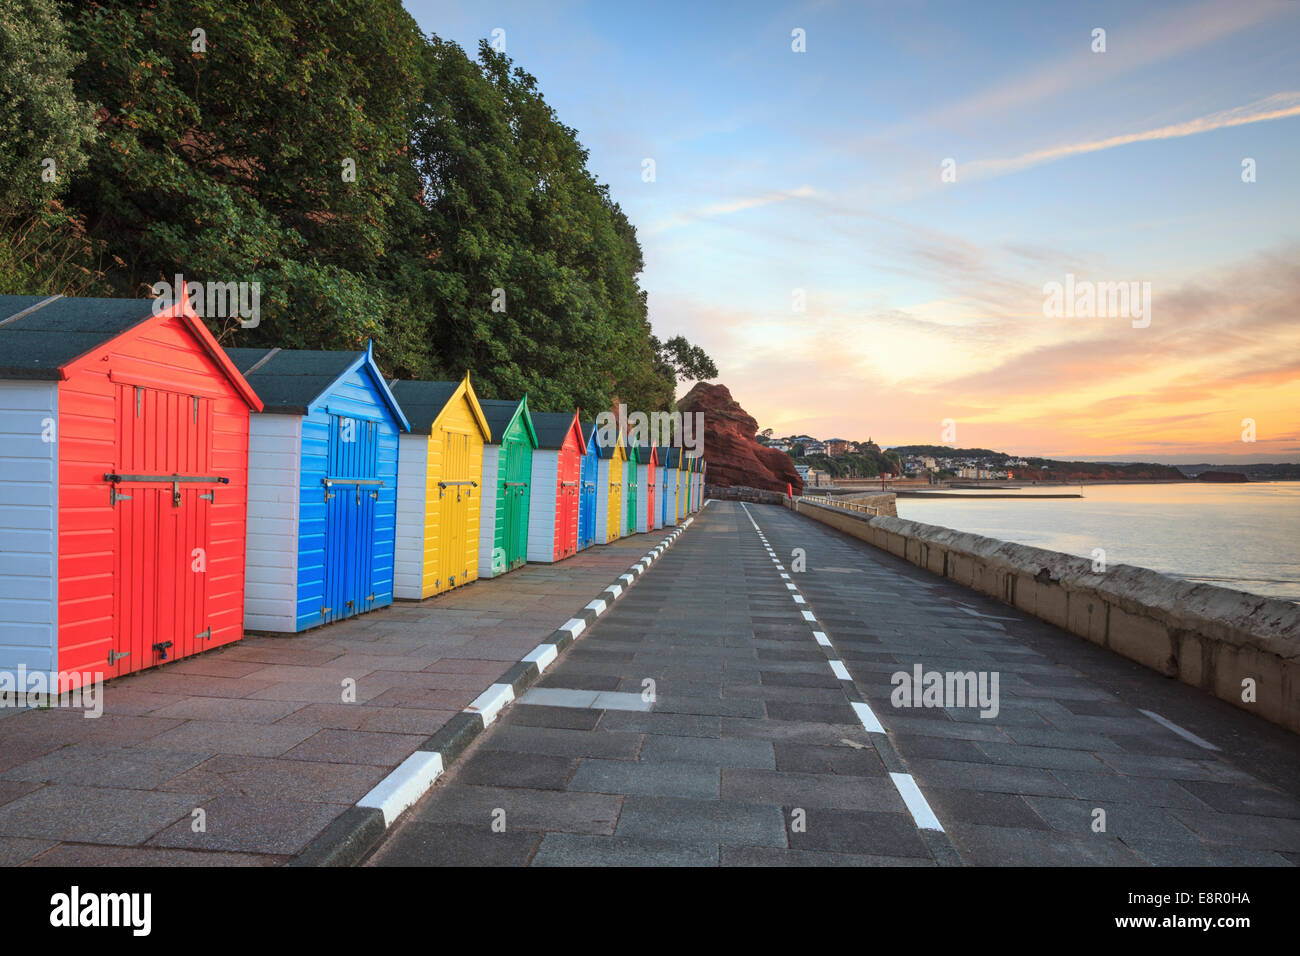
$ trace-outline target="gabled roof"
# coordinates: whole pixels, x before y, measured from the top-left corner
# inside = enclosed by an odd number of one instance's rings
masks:
[[[305,415],[310,413],[322,398],[326,398],[336,383],[362,366],[366,366],[383,400],[404,430],[410,430],[408,421],[374,362],[370,343],[364,351],[303,350],[290,349],[228,348],[226,354],[254,388],[264,403],[264,411],[271,413]]]
[[[153,317],[154,299],[73,298],[42,296],[0,296],[0,377],[57,380],[63,377],[59,370],[78,357],[92,351],[126,331]]]
[[[174,303],[155,312],[159,300],[50,296],[0,296],[0,379],[32,379],[57,381],[66,378],[68,367],[116,338],[157,318],[178,318],[250,406],[261,411],[262,402],[191,307],[184,284]]]
[[[636,445],[637,460],[639,464],[644,464],[649,465],[653,455],[657,466],[658,460],[656,446],[644,444]]]
[[[480,403],[494,438],[491,443],[500,444],[503,437],[514,422],[521,416],[527,433],[534,448],[538,447],[538,439],[527,404],[527,395],[520,400],[482,400]]]
[[[578,435],[579,454],[585,454],[587,443],[576,412],[540,413],[530,413],[540,448],[556,450],[563,446],[570,432],[577,427]]]
[[[464,396],[481,431],[484,441],[490,441],[493,433],[484,415],[482,407],[473,390],[468,373],[460,382],[421,380],[389,380],[389,387],[409,422],[411,432],[421,434],[430,434],[437,420],[454,399]]]
[[[667,455],[666,464],[670,467],[675,468],[680,468],[681,458],[681,448],[678,446],[669,446],[666,450]]]
[[[591,440],[596,446],[600,458],[608,460],[612,458],[616,449],[624,449],[623,457],[626,458],[626,450],[623,435],[619,432],[615,431],[615,439],[612,444],[601,440],[601,429],[593,424],[591,431]]]

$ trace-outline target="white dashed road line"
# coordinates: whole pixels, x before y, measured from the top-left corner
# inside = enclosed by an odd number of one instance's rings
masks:
[[[919,829],[945,832],[943,827],[911,774],[904,772],[889,772],[890,778]],[[849,703],[866,731],[887,736],[886,731],[867,702],[849,699]],[[741,502],[741,507],[779,571],[784,571],[764,534],[745,504]],[[1190,740],[1213,749],[1217,749],[1189,732],[1177,727],[1157,715],[1144,711],[1149,716]],[[852,676],[840,659],[831,659],[827,661],[835,676],[853,687]],[[813,636],[820,646],[834,650],[832,643],[823,630],[813,630]],[[795,602],[804,606],[806,602],[794,583],[786,583]],[[815,614],[806,608],[802,613],[804,619],[814,625],[818,624]],[[788,581],[789,575],[781,573],[781,578]],[[854,688],[854,696],[860,693]]]
[[[1177,725],[1158,714],[1148,710],[1139,709],[1139,712],[1181,737],[1198,746],[1211,751],[1219,751],[1220,748],[1195,734]]]

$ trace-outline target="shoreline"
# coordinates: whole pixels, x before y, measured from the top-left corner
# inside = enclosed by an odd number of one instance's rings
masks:
[[[995,492],[984,494],[965,494],[960,492],[946,491],[931,492],[915,490],[897,490],[890,492],[898,497],[919,498],[965,499],[988,500],[1012,499],[1031,500],[1083,499],[1084,494],[1074,493],[1031,494],[1025,495],[1009,492],[1005,493]]]

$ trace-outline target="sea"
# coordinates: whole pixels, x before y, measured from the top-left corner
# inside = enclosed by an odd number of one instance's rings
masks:
[[[1094,549],[1102,549],[1108,566],[1120,563],[1148,568],[1186,579],[1300,603],[1300,482],[1253,482],[1221,485],[1189,483],[1061,486],[981,491],[952,490],[970,498],[897,498],[899,517],[1094,559]],[[1080,493],[1082,498],[1047,498],[1042,495]],[[988,494],[1015,494],[1015,498],[988,498]]]

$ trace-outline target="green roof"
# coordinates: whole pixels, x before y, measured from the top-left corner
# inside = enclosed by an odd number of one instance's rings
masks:
[[[553,413],[530,413],[538,441],[538,447],[548,449],[558,449],[562,447],[574,422],[574,413],[557,412]]]
[[[532,421],[532,417],[527,407],[527,396],[519,400],[480,400],[480,404],[492,435],[492,444],[501,444],[510,425],[517,417],[522,416],[524,427],[534,447],[538,447],[538,437]]]
[[[155,299],[75,298],[59,297],[38,308],[34,308],[52,297],[0,295],[0,378],[59,380],[61,368],[152,317]],[[31,311],[19,317],[26,309]]]
[[[413,433],[430,434],[433,423],[459,386],[459,382],[407,380],[395,380],[389,381],[389,387],[408,420]]]
[[[226,354],[254,388],[263,401],[266,412],[306,414],[310,405],[365,354],[359,351],[291,350],[249,348],[227,348]]]

